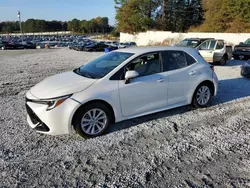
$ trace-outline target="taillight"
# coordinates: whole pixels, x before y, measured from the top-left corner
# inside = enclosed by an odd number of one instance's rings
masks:
[[[214,72],[214,66],[211,65],[210,67]]]

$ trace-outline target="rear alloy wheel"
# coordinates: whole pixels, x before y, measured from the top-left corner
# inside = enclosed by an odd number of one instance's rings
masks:
[[[205,85],[200,85],[196,90],[194,94],[193,101],[193,105],[198,108],[202,108],[207,107],[211,99],[211,90],[209,86]]]
[[[109,108],[105,105],[101,103],[100,104],[96,103],[94,103],[83,107],[77,114],[75,118],[74,126],[77,133],[83,137],[87,137],[87,138],[91,137],[95,137],[100,135],[103,134],[112,121],[112,113]]]

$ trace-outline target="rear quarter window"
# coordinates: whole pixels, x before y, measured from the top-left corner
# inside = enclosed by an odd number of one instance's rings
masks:
[[[187,66],[189,66],[197,62],[193,57],[186,53],[185,52],[187,62]]]

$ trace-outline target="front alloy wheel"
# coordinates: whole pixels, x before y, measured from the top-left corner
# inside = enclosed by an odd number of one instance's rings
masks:
[[[99,109],[95,108],[97,109],[92,109],[85,113],[82,118],[81,123],[81,127],[84,132],[85,133],[89,135],[94,135],[92,136],[99,134],[104,129],[105,129],[107,122],[107,116],[105,112],[103,110]]]
[[[114,120],[114,115],[112,111],[108,106],[103,103],[95,102],[96,103],[87,104],[82,106],[77,112],[74,117],[73,124],[74,127],[77,133],[81,136],[87,138],[91,137],[95,137],[103,134],[107,128]]]

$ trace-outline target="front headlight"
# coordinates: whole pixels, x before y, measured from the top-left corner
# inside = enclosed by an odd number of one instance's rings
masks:
[[[56,98],[45,100],[42,101],[48,105],[47,110],[48,111],[53,109],[57,107],[63,103],[65,101],[73,95],[66,95],[68,96],[64,96]]]

